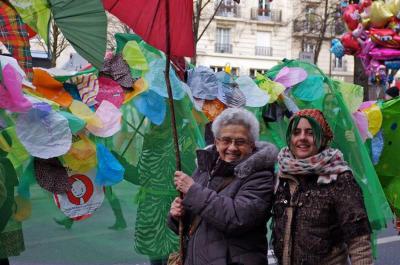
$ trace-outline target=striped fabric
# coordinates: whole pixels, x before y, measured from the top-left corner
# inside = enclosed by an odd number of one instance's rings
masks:
[[[28,35],[26,26],[20,17],[14,9],[7,3],[3,1],[0,1],[0,40],[6,47],[11,54],[18,62],[22,68],[23,68],[29,79],[32,79],[33,74],[32,71],[32,60]]]
[[[95,99],[99,91],[99,83],[96,75],[91,74],[89,75],[83,75],[75,76],[70,78],[69,82],[74,84],[76,85],[82,100],[82,102],[89,106],[94,106],[97,102]]]

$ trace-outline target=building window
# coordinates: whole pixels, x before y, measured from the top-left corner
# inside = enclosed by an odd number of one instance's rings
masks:
[[[301,61],[305,61],[311,63],[315,62],[314,61],[314,57],[316,46],[313,42],[303,41],[302,46],[302,50],[299,54],[299,58]]]
[[[281,22],[281,10],[276,9],[272,9],[271,5],[269,0],[259,0],[258,3],[257,7],[252,7],[251,10],[251,19],[253,20],[266,21]]]
[[[320,23],[318,22],[319,18],[318,20],[319,17],[316,12],[316,8],[313,6],[307,6],[305,10],[305,28],[304,30],[309,33],[311,33],[319,30],[320,26]]]
[[[263,75],[269,70],[267,69],[256,69],[250,68],[249,72],[249,76],[252,78],[255,78],[257,72],[258,73]]]
[[[313,6],[307,6],[305,9],[306,17],[313,16],[316,14],[316,8]]]
[[[314,43],[308,42],[303,42],[303,47],[302,51],[305,52],[310,53],[314,53],[316,48],[316,45]]]
[[[255,55],[262,56],[272,56],[271,33],[269,32],[257,32],[256,37]]]
[[[219,72],[224,71],[225,67],[226,66],[210,66],[211,69],[215,72]],[[235,76],[238,76],[239,74],[239,67],[231,67],[231,74]]]
[[[217,27],[217,33],[216,31],[217,36],[216,37],[215,52],[220,53],[232,53],[232,47],[230,39],[231,39],[230,32],[231,34],[231,29],[227,28],[223,28]]]
[[[221,5],[219,0],[217,1],[215,1],[216,7],[220,6],[219,7],[216,15],[220,16],[229,17],[238,17],[240,16],[239,11],[239,7],[235,1],[231,0],[222,0],[222,1]]]
[[[258,3],[258,16],[270,16],[270,10],[271,12],[270,5],[270,1],[268,0],[259,0]]]

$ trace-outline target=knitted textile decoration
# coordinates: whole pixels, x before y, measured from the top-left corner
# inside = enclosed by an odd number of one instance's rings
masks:
[[[304,109],[295,113],[292,118],[296,116],[301,117],[309,117],[314,119],[321,127],[325,136],[327,141],[329,141],[333,139],[333,135],[332,131],[327,122],[323,114],[320,110],[316,109]]]

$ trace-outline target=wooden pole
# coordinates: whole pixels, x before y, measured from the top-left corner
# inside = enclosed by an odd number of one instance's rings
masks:
[[[165,0],[166,18],[166,56],[165,77],[167,90],[168,94],[168,98],[170,109],[171,123],[175,153],[176,163],[176,170],[181,172],[181,163],[179,145],[178,135],[176,126],[176,122],[174,105],[173,96],[170,79],[170,58],[171,54],[170,39],[170,27],[169,20],[170,16],[169,7],[169,0]],[[183,265],[184,261],[184,243],[183,226],[182,217],[179,221],[179,230],[180,250],[180,254],[181,260]],[[180,198],[184,198],[182,192],[179,193]]]

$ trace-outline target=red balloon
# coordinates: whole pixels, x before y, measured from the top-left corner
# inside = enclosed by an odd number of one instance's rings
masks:
[[[359,6],[357,5],[359,4],[349,4],[345,9],[343,15],[343,19],[347,26],[349,30],[353,30],[356,29],[359,23],[361,18],[360,13],[361,11]]]
[[[361,47],[359,43],[355,37],[353,36],[351,32],[348,32],[344,34],[341,39],[341,42],[345,49],[345,54],[351,55],[355,55],[359,53],[361,51]]]
[[[368,7],[371,6],[372,2],[372,0],[363,0],[361,6],[361,10],[363,10]]]
[[[369,32],[370,33],[370,37],[373,42],[387,48],[399,49],[400,47],[400,36],[393,30],[389,28],[381,29],[371,28]]]

